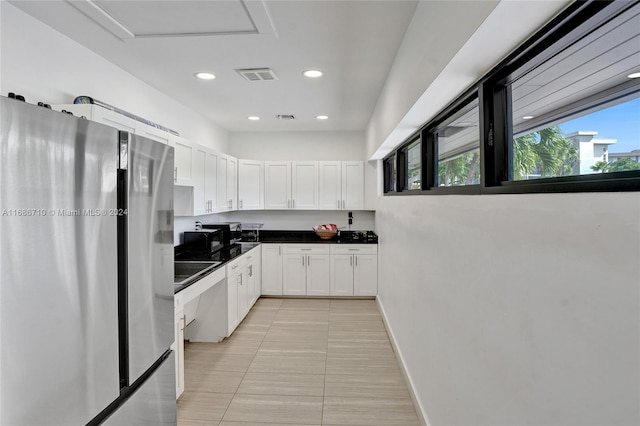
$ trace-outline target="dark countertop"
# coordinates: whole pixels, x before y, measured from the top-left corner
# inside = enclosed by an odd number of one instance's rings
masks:
[[[327,240],[323,240],[312,231],[287,231],[265,230],[259,232],[258,241],[262,243],[306,243],[335,244],[377,244],[378,236],[370,230],[363,233],[359,231],[343,231],[331,239]],[[246,241],[256,241],[253,237]],[[243,236],[246,234],[243,231]]]
[[[234,244],[229,247],[218,251],[212,254],[206,254],[184,251],[184,247],[181,245],[174,247],[175,261],[221,261],[222,263],[205,274],[194,277],[193,279],[179,285],[174,285],[174,294],[178,293],[204,277],[212,273],[225,266],[225,264],[249,251],[261,243],[266,243],[341,244],[377,244],[378,238],[374,232],[370,231],[361,232],[359,231],[341,231],[338,235],[331,239],[327,240],[323,240],[312,231],[293,231],[265,230],[259,232],[259,237],[257,243],[255,240],[255,235],[254,231],[243,231],[243,239],[240,243]]]
[[[174,294],[176,294],[208,275],[222,268],[230,261],[246,253],[257,246],[260,243],[251,243],[235,244],[226,249],[220,250],[212,254],[208,254],[184,252],[182,250],[182,246],[178,246],[174,247],[174,256],[176,261],[221,261],[222,263],[205,274],[194,277],[193,279],[179,285],[174,285]]]

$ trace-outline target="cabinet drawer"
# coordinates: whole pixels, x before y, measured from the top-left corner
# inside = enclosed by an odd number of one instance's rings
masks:
[[[330,254],[330,244],[286,244],[282,246],[283,254]]]
[[[377,245],[373,244],[331,244],[331,254],[377,254]]]

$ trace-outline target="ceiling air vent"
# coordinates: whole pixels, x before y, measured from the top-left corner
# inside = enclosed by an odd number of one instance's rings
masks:
[[[277,119],[284,120],[294,120],[295,118],[295,116],[291,114],[280,114],[276,115]]]
[[[278,78],[273,71],[269,68],[254,68],[252,69],[236,69],[237,72],[248,81],[260,81],[277,80]]]

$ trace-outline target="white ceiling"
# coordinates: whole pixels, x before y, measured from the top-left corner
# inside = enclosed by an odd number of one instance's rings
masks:
[[[86,0],[23,1],[10,1],[14,5],[80,43],[176,100],[199,112],[230,131],[268,131],[365,130],[394,58],[419,1],[389,0],[328,1],[300,0],[295,1],[261,0],[138,1]],[[239,68],[257,68],[269,67],[277,74],[278,80],[249,82],[234,71]],[[302,76],[302,70],[321,69],[325,74],[321,79],[311,80]],[[213,72],[217,78],[211,81],[196,80],[192,75],[200,71]],[[292,121],[276,120],[276,114],[293,114],[297,118]],[[118,99],[100,99],[117,107]],[[316,115],[329,115],[329,120],[318,121]],[[260,121],[248,121],[250,115],[261,116]],[[130,111],[140,115],[144,112]]]

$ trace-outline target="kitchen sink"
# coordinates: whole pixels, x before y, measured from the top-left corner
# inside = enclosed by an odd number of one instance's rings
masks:
[[[174,261],[174,285],[178,286],[183,284],[190,280],[199,276],[204,275],[223,263],[220,261]]]

